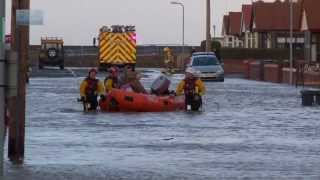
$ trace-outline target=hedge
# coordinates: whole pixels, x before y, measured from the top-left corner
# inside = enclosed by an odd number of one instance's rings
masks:
[[[288,49],[258,49],[238,48],[221,48],[220,51],[222,60],[223,59],[265,59],[278,60],[282,60],[289,59],[290,55],[290,50]],[[302,49],[296,49],[298,50],[294,50],[294,59],[304,59],[304,50]]]

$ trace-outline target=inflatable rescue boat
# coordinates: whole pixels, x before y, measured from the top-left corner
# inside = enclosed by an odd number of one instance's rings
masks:
[[[119,89],[112,89],[105,100],[99,103],[101,111],[112,112],[162,112],[175,111],[184,110],[185,102],[184,96],[159,96],[151,94],[147,94],[137,93]]]

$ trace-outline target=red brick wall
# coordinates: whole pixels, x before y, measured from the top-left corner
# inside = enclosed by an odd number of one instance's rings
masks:
[[[282,81],[282,68],[277,64],[265,64],[264,67],[264,80],[268,82],[279,83],[283,82]]]
[[[257,61],[253,62],[251,62],[249,66],[249,71],[250,69],[249,75],[249,79],[261,81],[263,80],[263,76],[261,74],[263,73],[260,71],[263,71],[263,69],[261,69],[261,66],[259,62]]]
[[[244,60],[230,59],[225,59],[224,61],[223,59],[224,65],[224,70],[226,74],[228,74],[241,73],[241,74],[245,72],[245,65],[243,61]]]
[[[304,75],[304,81],[305,85],[318,86],[320,85],[320,72],[305,72]]]
[[[290,68],[282,68],[282,83],[289,84],[290,84]],[[295,84],[296,80],[296,69],[293,69],[293,84]]]

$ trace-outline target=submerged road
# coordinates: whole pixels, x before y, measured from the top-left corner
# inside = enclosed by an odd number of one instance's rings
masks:
[[[133,180],[156,179],[188,179],[192,180],[201,179],[320,179],[320,107],[305,108],[300,105],[299,90],[290,86],[236,79],[226,79],[225,83],[206,82],[208,91],[205,100],[206,107],[205,112],[201,113],[188,114],[183,112],[163,113],[83,113],[81,104],[76,101],[78,94],[78,87],[85,73],[81,71],[70,77],[57,78],[37,77],[31,79],[27,94],[26,150],[25,159],[25,165],[21,167],[12,166],[7,160],[5,164],[5,180],[60,180],[64,179],[73,180],[118,179]],[[145,71],[142,81],[146,87],[150,87],[151,82],[160,74],[156,71]],[[173,88],[183,76],[176,75],[172,77]]]

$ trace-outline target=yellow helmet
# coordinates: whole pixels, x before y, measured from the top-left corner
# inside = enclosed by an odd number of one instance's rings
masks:
[[[165,52],[167,52],[171,50],[167,47],[166,47],[162,50]]]

